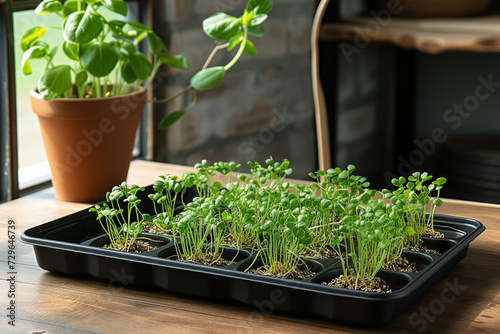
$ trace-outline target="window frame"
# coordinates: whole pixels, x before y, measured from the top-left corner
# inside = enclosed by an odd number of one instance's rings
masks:
[[[50,186],[52,181],[42,182],[21,190],[19,184],[19,170],[17,126],[17,120],[15,64],[14,48],[9,47],[9,43],[14,43],[13,16],[15,11],[33,10],[42,0],[9,0],[0,2],[0,130],[0,203],[31,193]],[[134,150],[136,154],[133,158],[150,158],[153,151],[152,140],[147,136],[152,133],[152,107],[149,103],[143,112],[138,134],[138,141]],[[124,0],[137,3],[138,17],[141,22],[150,27],[152,26],[153,8],[153,0]]]

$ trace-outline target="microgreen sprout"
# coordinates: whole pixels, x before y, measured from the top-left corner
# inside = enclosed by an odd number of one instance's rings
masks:
[[[385,190],[382,191],[384,198],[388,200],[395,206],[397,211],[403,214],[403,223],[407,225],[410,232],[407,237],[407,241],[411,246],[415,247],[419,245],[421,236],[428,232],[434,231],[433,220],[436,207],[441,206],[443,202],[439,197],[441,189],[446,182],[446,179],[442,177],[438,178],[429,184],[433,177],[427,173],[422,173],[416,172],[407,178],[401,177],[392,179],[392,184],[397,187],[395,191]],[[434,199],[430,198],[433,191],[437,192]],[[430,205],[429,215],[427,212]]]
[[[97,217],[103,229],[110,238],[110,243],[109,248],[122,251],[128,251],[143,230],[143,225],[151,220],[150,214],[142,214],[138,207],[141,201],[137,195],[139,191],[144,191],[145,187],[140,187],[136,185],[128,186],[124,181],[121,185],[113,187],[112,191],[106,194],[107,202],[93,206],[89,211],[97,213]],[[124,205],[119,204],[122,200]],[[126,207],[125,211],[122,206]]]
[[[377,190],[369,188],[370,184],[365,177],[354,175],[355,166],[349,165],[346,169],[334,168],[309,174],[315,182],[304,184],[290,182],[286,179],[292,172],[289,160],[278,162],[271,157],[262,165],[258,162],[248,162],[251,174],[234,174],[240,164],[233,162],[216,162],[210,166],[206,159],[195,165],[196,172],[182,173],[181,177],[170,175],[161,176],[153,185],[154,193],[147,196],[153,203],[155,214],[153,223],[172,230],[177,257],[185,261],[201,261],[210,264],[220,260],[225,246],[251,249],[262,261],[264,269],[276,276],[285,277],[304,262],[304,254],[314,257],[321,256],[327,248],[334,251],[339,258],[350,288],[357,289],[361,281],[373,279],[381,268],[391,264],[399,257],[406,246],[418,246],[423,235],[433,229],[435,209],[443,203],[439,196],[446,179],[438,178],[433,181],[431,175],[417,172],[406,178],[402,177],[391,180],[396,190]],[[107,196],[108,202],[97,205],[91,210],[96,212],[103,228],[117,248],[127,245],[126,238],[136,238],[144,223],[149,223],[152,217],[139,211],[137,193],[145,188],[123,184],[114,188]],[[184,194],[188,188],[195,188],[198,195],[187,204],[184,200]]]
[[[400,255],[403,248],[404,240],[407,230],[403,227],[399,225],[399,217],[392,214],[392,206],[387,206],[382,199],[373,199],[365,205],[358,208],[358,214],[345,216],[342,220],[339,228],[333,231],[334,236],[331,240],[330,246],[334,248],[341,260],[343,271],[345,276],[355,276],[355,280],[348,280],[348,284],[354,284],[350,288],[357,289],[360,281],[373,279],[384,264],[394,260],[394,258]]]
[[[225,219],[227,216],[215,202],[212,198],[204,198],[198,197],[188,204],[186,210],[179,214],[173,222],[173,230],[179,232],[179,238],[174,239],[176,249],[177,257],[183,260],[192,261],[201,260],[207,263],[211,263],[220,259],[222,255],[222,239],[224,235],[225,227]]]
[[[329,245],[333,232],[340,220],[349,215],[356,215],[360,205],[366,205],[375,195],[377,191],[366,188],[370,185],[366,178],[352,174],[356,168],[354,165],[350,165],[344,170],[338,168],[318,171],[308,175],[317,182],[312,184],[311,183],[310,188],[313,192],[305,196],[305,200],[310,201],[309,205],[314,205],[316,208],[316,219],[313,219],[310,229],[314,236],[313,241],[310,248],[314,250],[319,254]]]

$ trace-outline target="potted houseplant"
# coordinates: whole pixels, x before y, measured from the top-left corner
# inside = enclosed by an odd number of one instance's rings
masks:
[[[24,34],[21,43],[23,53],[22,66],[23,74],[32,74],[30,62],[35,59],[46,60],[46,68],[39,78],[38,87],[30,92],[33,109],[38,116],[48,157],[57,198],[64,200],[82,202],[94,202],[102,200],[106,191],[126,178],[140,116],[146,102],[146,90],[163,64],[182,69],[188,69],[188,60],[182,55],[171,55],[162,41],[151,29],[141,23],[125,19],[127,6],[124,0],[68,0],[64,2],[57,0],[43,0],[34,11],[38,14],[54,14],[61,17],[61,27],[33,27]],[[242,16],[238,18],[224,13],[215,13],[203,22],[204,31],[209,37],[225,42],[215,47],[214,51],[238,49],[233,59],[224,66],[209,66],[213,53],[202,70],[194,75],[189,86],[173,98],[190,91],[210,89],[223,80],[224,74],[246,53],[253,56],[257,51],[249,39],[250,35],[261,37],[264,32],[262,25],[273,5],[272,0],[249,0]],[[64,40],[61,45],[54,47],[43,41],[43,37],[48,29],[60,29]],[[160,128],[164,129],[180,118],[195,102],[196,97],[187,108],[171,113],[161,121]],[[72,64],[55,64],[55,52],[63,53]],[[147,41],[152,60],[138,48],[139,43]]]

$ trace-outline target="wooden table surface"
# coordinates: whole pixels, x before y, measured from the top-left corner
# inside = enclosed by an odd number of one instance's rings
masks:
[[[500,333],[500,206],[453,200],[447,200],[437,213],[471,218],[481,221],[487,230],[471,243],[467,256],[442,279],[428,290],[422,297],[388,325],[382,328],[372,329],[351,327],[321,320],[278,314],[261,314],[255,309],[232,303],[224,303],[182,296],[160,291],[150,291],[89,280],[68,277],[47,272],[39,268],[35,259],[32,247],[15,240],[15,284],[12,290],[16,296],[8,296],[10,288],[8,261],[8,220],[15,222],[16,238],[26,229],[89,207],[85,204],[69,203],[56,200],[52,188],[0,205],[0,333],[255,333],[473,333]],[[183,173],[188,167],[142,161],[134,161],[131,166],[128,182],[143,185],[151,184],[158,175],[168,173]],[[9,324],[9,302],[15,301],[15,327]]]

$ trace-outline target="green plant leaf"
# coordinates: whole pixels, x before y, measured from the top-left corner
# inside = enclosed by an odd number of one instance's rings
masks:
[[[71,67],[68,65],[61,65],[53,67],[47,70],[40,76],[38,86],[39,92],[43,94],[50,92],[58,95],[62,94],[68,90],[72,88],[71,73]]]
[[[441,206],[443,203],[443,202],[440,198],[436,198],[433,200],[433,204],[437,206]]]
[[[203,21],[203,29],[206,34],[211,37],[215,39],[224,40],[229,40],[233,35],[237,34],[241,25],[241,21],[235,17],[221,12],[212,15],[208,18]]]
[[[54,46],[56,47],[53,47],[51,51],[49,52],[48,57],[48,61],[51,62],[52,62],[57,52],[58,48],[58,46]]]
[[[115,37],[121,37],[124,35],[123,28],[125,26],[125,22],[116,20],[112,20],[107,22],[108,27],[110,28],[112,32]]]
[[[129,56],[129,55],[134,53],[137,51],[136,48],[133,43],[132,43],[128,41],[125,41],[121,44],[120,49],[121,47],[121,52],[126,55],[127,59]]]
[[[157,34],[150,30],[147,31],[148,44],[151,51],[154,55],[158,55],[163,51],[167,51],[167,48],[163,41],[159,38]]]
[[[66,41],[63,41],[62,45],[62,49],[65,55],[69,58],[76,61],[79,61],[80,44],[71,43]]]
[[[100,16],[88,11],[83,12],[75,12],[69,15],[65,20],[63,24],[63,35],[65,40],[69,42],[82,44],[91,42],[95,38],[102,32],[103,26]]]
[[[243,41],[243,32],[240,31],[235,35],[230,38],[228,42],[229,44],[227,48],[228,53],[229,52],[231,51]]]
[[[63,7],[63,11],[64,17],[66,17],[75,12],[78,10],[78,0],[68,0],[64,2]]]
[[[138,79],[130,63],[126,62],[121,66],[121,75],[125,82],[129,83],[129,84],[134,82]]]
[[[47,53],[47,48],[44,46],[39,46],[35,45],[30,48],[23,53],[22,62],[22,68],[23,74],[27,75],[32,74],[31,66],[30,65],[29,60],[32,59],[39,59],[45,57]]]
[[[247,40],[245,46],[245,51],[248,55],[253,56],[255,56],[257,54],[257,50],[254,44],[249,40]]]
[[[186,111],[187,110],[180,110],[167,114],[160,122],[158,128],[159,130],[163,130],[175,123],[178,120],[183,116]]]
[[[259,14],[266,14],[270,12],[272,10],[273,6],[273,1],[271,0],[249,0],[247,4],[246,10],[249,11],[253,11],[257,9],[256,13]]]
[[[134,72],[139,79],[146,80],[151,74],[152,70],[152,66],[147,56],[142,53],[138,51],[135,52],[129,55],[130,60],[129,63],[131,66]]]
[[[160,62],[163,63],[168,64],[173,67],[185,70],[189,70],[189,65],[187,57],[183,55],[171,55],[166,53],[162,53],[159,57]]]
[[[83,66],[89,73],[97,77],[102,77],[108,75],[115,67],[119,60],[119,53],[116,48],[103,42],[91,42],[93,43],[82,44],[80,52],[80,59]]]
[[[102,0],[101,2],[104,7],[115,13],[125,16],[127,15],[127,4],[122,0]]]
[[[77,86],[81,86],[84,85],[88,78],[88,73],[85,71],[80,71],[76,74],[75,79],[75,83]]]
[[[413,227],[409,226],[407,226],[404,232],[405,235],[410,236],[414,235],[416,233]]]
[[[63,6],[60,1],[56,0],[45,0],[39,4],[35,9],[35,14],[48,14],[58,12],[62,10]]]
[[[149,32],[146,30],[141,32],[134,38],[134,44],[138,45],[141,41],[148,37]]]
[[[265,33],[265,29],[264,29],[263,25],[258,25],[256,26],[250,26],[248,29],[248,33],[253,36],[258,37],[263,37]]]
[[[191,80],[191,85],[197,90],[205,90],[210,89],[216,86],[220,83],[223,78],[225,74],[225,70],[223,66],[218,66],[216,67],[211,67],[200,71],[193,76]]]
[[[447,181],[447,179],[443,177],[438,177],[440,178],[436,179],[437,180],[432,183],[439,185],[437,186],[441,186],[444,185]]]
[[[47,30],[47,28],[42,28],[38,26],[35,27],[30,29],[23,35],[21,42],[21,48],[23,52],[27,50],[31,47],[33,43],[43,37]]]
[[[146,38],[147,34],[150,29],[146,26],[138,22],[132,21],[127,21],[122,27],[123,32],[127,37],[128,38],[133,39],[137,42],[137,37],[142,34],[144,36],[141,38]]]
[[[263,22],[267,20],[268,16],[267,14],[258,14],[254,16],[250,22],[249,26],[257,26],[262,25]]]

